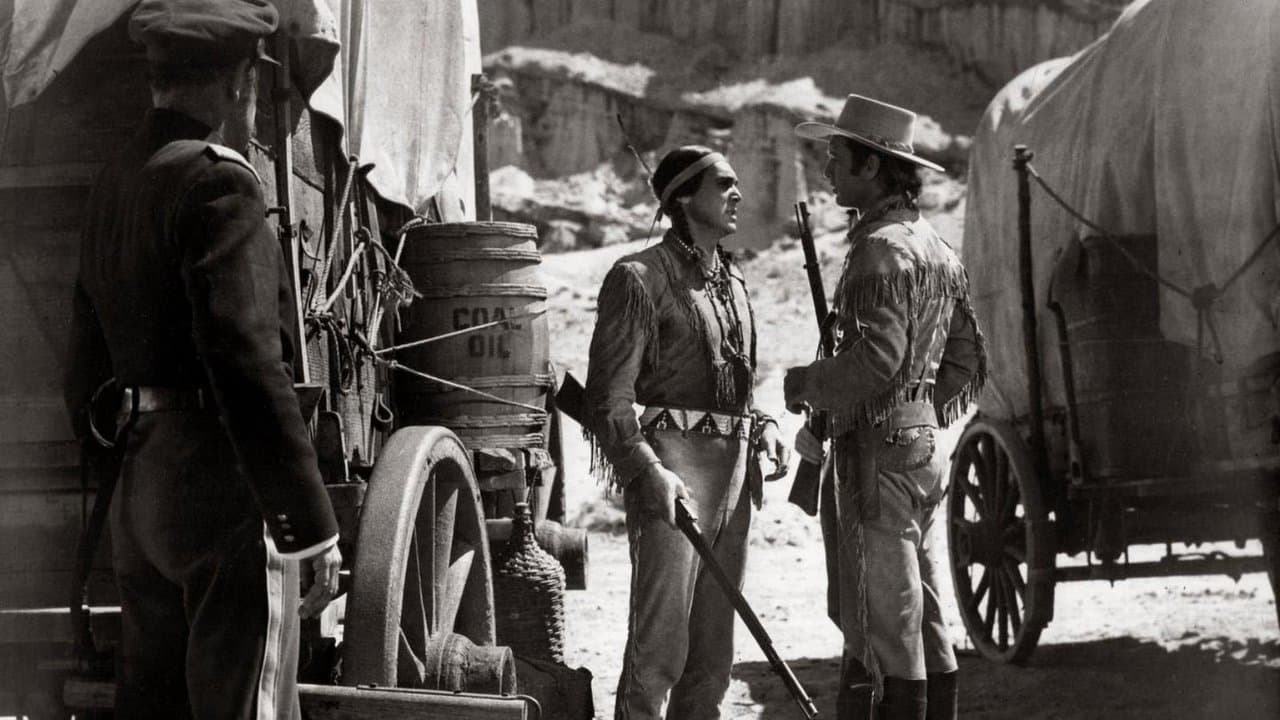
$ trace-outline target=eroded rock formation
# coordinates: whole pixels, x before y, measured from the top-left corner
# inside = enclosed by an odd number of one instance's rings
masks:
[[[901,40],[938,48],[994,85],[1001,84],[1022,69],[1040,61],[1077,51],[1104,31],[1128,2],[1124,0],[477,0],[482,17],[482,48],[487,53],[583,22],[610,21],[639,31],[666,36],[690,45],[719,45],[737,59],[774,55],[799,55],[842,44],[865,46],[876,41]]]

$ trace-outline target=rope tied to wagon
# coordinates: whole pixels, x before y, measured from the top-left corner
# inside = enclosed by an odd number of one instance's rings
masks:
[[[347,332],[347,323],[330,312],[320,313],[311,312],[306,316],[307,331],[305,336],[308,341],[323,330],[329,343],[329,355],[336,360],[338,368],[338,389],[341,394],[347,394],[353,389],[357,370],[356,366],[359,360],[352,348],[353,335]]]
[[[546,313],[546,308],[519,313],[503,318],[438,335],[433,336],[373,351],[375,355],[381,355],[455,337],[498,326],[505,326],[512,321],[535,317]]]
[[[1176,294],[1185,298],[1197,312],[1197,350],[1202,354],[1204,350],[1204,335],[1207,328],[1213,346],[1212,357],[1219,364],[1224,362],[1220,336],[1212,312],[1214,304],[1260,259],[1264,251],[1280,234],[1280,223],[1275,226],[1262,240],[1250,255],[1228,278],[1221,286],[1212,282],[1192,288],[1186,288],[1163,276],[1150,268],[1121,244],[1114,234],[1086,217],[1073,207],[1040,176],[1029,161],[1026,165],[1027,173],[1064,211],[1095,232],[1115,248],[1135,269]]]
[[[469,393],[485,399],[491,402],[528,410],[542,417],[546,415],[546,408],[523,403],[494,395],[470,386],[424,372],[405,365],[395,360],[389,360],[375,356],[374,363],[392,370],[398,370],[427,381],[437,383],[453,389]]]

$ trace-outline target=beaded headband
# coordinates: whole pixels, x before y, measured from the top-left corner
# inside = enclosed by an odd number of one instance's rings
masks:
[[[687,181],[715,163],[728,160],[719,152],[712,152],[707,155],[703,156],[676,175],[668,184],[660,196],[659,213],[666,204],[673,192]]]

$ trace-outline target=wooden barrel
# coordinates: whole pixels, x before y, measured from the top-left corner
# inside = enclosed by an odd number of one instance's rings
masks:
[[[1203,453],[1197,428],[1190,420],[1188,404],[1196,360],[1193,349],[1164,339],[1159,329],[1159,298],[1157,282],[1137,269],[1114,245],[1101,238],[1089,237],[1073,243],[1058,261],[1051,288],[1052,299],[1062,308],[1067,325],[1085,465],[1091,478],[1172,476],[1185,473]],[[1118,237],[1125,249],[1148,267],[1157,268],[1157,238],[1151,234]]]
[[[436,382],[405,371],[396,376],[396,397],[399,416],[406,425],[446,425],[470,448],[542,448],[544,440],[546,396],[553,381],[549,358],[549,334],[546,313],[546,290],[537,271],[540,261],[536,230],[532,225],[498,222],[426,224],[407,233],[402,262],[421,295],[403,317],[397,345],[433,338],[442,339],[397,351],[396,360],[410,369],[450,382]]]

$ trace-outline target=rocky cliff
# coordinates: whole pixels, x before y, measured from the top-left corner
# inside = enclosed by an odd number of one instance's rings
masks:
[[[689,46],[719,46],[736,59],[807,54],[834,46],[868,47],[878,41],[901,41],[934,47],[996,86],[1031,64],[1078,50],[1104,31],[1127,2],[1123,0],[478,0],[482,21],[482,48],[487,53],[574,25],[606,20],[642,32],[669,37]]]
[[[729,62],[714,46],[698,47],[604,19],[545,31],[532,45],[512,46],[486,56],[485,69],[501,88],[503,112],[490,127],[490,168],[519,168],[499,175],[493,186],[495,205],[509,219],[538,224],[546,244],[567,248],[647,235],[654,210],[616,120],[621,116],[632,144],[651,158],[679,144],[702,143],[728,152],[747,195],[739,241],[762,246],[778,236],[778,226],[792,224],[791,204],[827,187],[820,174],[826,157],[824,144],[801,141],[791,129],[802,120],[834,118],[847,91],[861,92],[921,111],[915,145],[921,153],[958,173],[963,169],[970,134],[991,90],[973,82],[942,54],[890,42],[865,50],[834,47],[801,56],[760,58]]]

